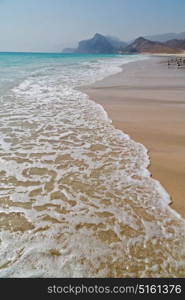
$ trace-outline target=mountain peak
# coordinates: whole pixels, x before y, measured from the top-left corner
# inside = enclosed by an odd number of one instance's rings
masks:
[[[135,41],[136,42],[140,42],[147,41],[144,37],[140,36],[142,37],[138,37]]]
[[[91,39],[80,41],[77,49],[77,53],[84,53],[97,54],[101,53],[106,54],[115,53],[115,49],[111,43],[106,39],[106,37],[98,33],[96,33]]]
[[[105,38],[102,34],[96,33],[93,38]]]
[[[172,53],[181,52],[181,50],[176,48],[177,49],[175,49],[169,45],[166,45],[162,43],[158,42],[151,41],[146,39],[142,37],[140,37],[135,40],[135,41],[125,48],[123,49],[123,53],[129,53],[127,54],[138,53]]]
[[[67,48],[63,50],[63,52],[68,53],[80,53],[99,54],[111,54],[120,52],[122,48],[126,47],[127,45],[128,44],[124,42],[115,37],[105,36],[99,33],[95,33],[93,37],[89,39],[80,41],[77,49],[73,49]]]

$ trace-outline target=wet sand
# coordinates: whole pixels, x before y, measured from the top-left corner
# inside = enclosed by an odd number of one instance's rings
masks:
[[[174,65],[168,68],[165,57],[153,57],[148,60],[131,63],[124,65],[121,73],[111,76],[88,87],[83,88],[90,98],[103,106],[112,120],[115,127],[120,129],[131,136],[132,139],[145,145],[149,151],[149,155],[151,160],[150,171],[155,179],[160,181],[172,198],[172,207],[185,218],[185,69],[177,69]]]

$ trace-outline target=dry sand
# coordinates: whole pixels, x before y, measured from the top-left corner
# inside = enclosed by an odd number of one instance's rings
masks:
[[[111,76],[88,87],[82,89],[89,95],[91,99],[103,105],[112,120],[115,127],[120,129],[131,136],[135,140],[145,145],[149,151],[151,162],[150,170],[154,178],[160,181],[172,198],[172,207],[185,218],[185,69],[178,69],[173,66],[168,68],[165,58],[153,57],[151,59],[123,65],[123,70],[121,73]]]

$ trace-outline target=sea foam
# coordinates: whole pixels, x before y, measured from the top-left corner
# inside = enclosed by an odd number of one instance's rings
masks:
[[[1,117],[0,164],[0,202],[1,206],[0,219],[1,230],[0,237],[1,242],[0,255],[0,277],[7,277],[172,277],[180,277],[185,275],[183,258],[185,253],[184,220],[169,207],[170,197],[158,181],[152,179],[148,170],[149,160],[147,149],[142,145],[131,140],[128,135],[114,128],[103,107],[90,100],[87,95],[76,89],[82,85],[91,83],[120,71],[122,64],[146,58],[138,56],[121,56],[109,58],[83,59],[61,64],[57,61],[50,63],[46,61],[30,72],[23,81],[13,87],[4,98],[0,110]]]

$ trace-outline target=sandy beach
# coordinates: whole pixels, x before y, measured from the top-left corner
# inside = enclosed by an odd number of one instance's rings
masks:
[[[123,65],[123,69],[121,73],[111,76],[88,87],[83,88],[90,98],[103,106],[112,120],[115,127],[120,129],[131,136],[132,139],[145,145],[148,150],[151,161],[150,170],[152,177],[160,181],[170,195],[172,200],[172,206],[181,216],[185,217],[185,125],[185,69],[178,69],[174,66],[168,67],[165,57],[153,57],[149,59]]]
[[[124,278],[163,277],[185,277],[184,251],[185,247],[185,220],[174,210],[169,207],[171,200],[157,181],[150,178],[150,173],[145,171],[149,163],[146,148],[150,151],[152,176],[161,182],[173,199],[175,209],[183,215],[184,169],[184,83],[185,71],[164,63],[165,57],[142,60],[138,61],[138,57],[129,55],[121,56],[75,56],[48,54],[9,53],[0,55],[3,60],[0,70],[6,75],[0,83],[1,98],[0,113],[1,118],[0,131],[0,236],[1,243],[0,260],[0,278],[35,277],[64,278],[85,277]],[[101,106],[96,103],[101,103],[115,124],[108,122]],[[86,90],[92,100],[84,93],[79,92],[79,86],[83,87],[88,84]],[[27,71],[28,65],[35,68],[34,73],[29,69],[28,77],[22,78]],[[16,78],[11,68],[18,64]],[[114,128],[119,128],[132,137],[131,139]],[[123,73],[120,67],[125,62]],[[99,80],[108,76],[103,82]],[[113,76],[116,71],[121,73]]]

